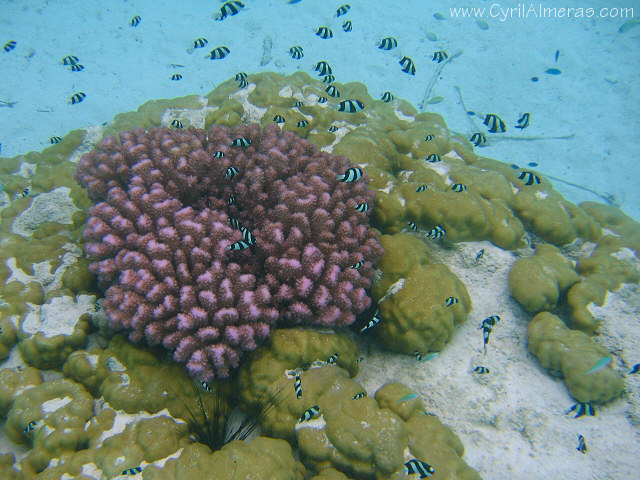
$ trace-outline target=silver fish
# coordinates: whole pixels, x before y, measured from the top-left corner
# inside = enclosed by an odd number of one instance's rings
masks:
[[[405,278],[401,278],[390,286],[387,291],[385,295],[378,301],[378,304],[382,303],[384,300],[400,291],[403,287],[406,281]]]

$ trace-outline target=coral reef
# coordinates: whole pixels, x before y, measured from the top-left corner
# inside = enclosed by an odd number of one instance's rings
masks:
[[[191,383],[186,377],[182,365],[172,362],[168,359],[159,359],[151,352],[135,347],[121,335],[116,335],[109,342],[108,346],[103,349],[96,347],[89,351],[79,350],[70,355],[62,370],[65,376],[81,384],[96,397],[103,398],[112,408],[132,414],[143,411],[154,414],[166,409],[174,417],[187,417],[181,396],[193,394]],[[205,400],[205,406],[210,407],[210,400]]]
[[[325,364],[333,357],[332,363],[339,365],[348,376],[353,377],[357,375],[359,354],[355,343],[342,332],[324,332],[299,328],[277,329],[262,347],[251,354],[240,369],[238,383],[244,386],[240,398],[242,405],[246,408],[263,394],[274,395],[281,389],[283,399],[261,424],[263,434],[293,441],[295,424],[304,412],[301,403],[292,401],[297,397],[294,387],[295,376],[299,375],[302,383],[306,374],[302,370],[315,364],[320,365]]]
[[[544,368],[548,369],[552,374],[564,379],[570,394],[580,402],[586,402],[605,403],[618,396],[623,392],[624,382],[620,374],[611,368],[606,367],[594,372],[588,371],[604,357],[612,355],[605,347],[597,344],[585,333],[567,328],[560,318],[548,312],[542,312],[535,316],[529,325],[527,332],[529,349],[538,359]]]
[[[69,296],[54,296],[50,300],[27,314],[20,325],[17,335],[20,340],[19,347],[23,357],[27,363],[38,368],[45,369],[60,367],[71,353],[86,344],[89,325],[89,317],[87,313],[93,308],[91,300],[95,297],[83,295],[77,300]]]
[[[559,249],[551,245],[543,244],[536,246],[535,255],[520,259],[512,266],[509,276],[509,290],[512,296],[529,312],[537,312],[555,309],[561,293],[565,293],[574,284],[580,281],[580,277],[575,271],[572,262],[560,253]]]
[[[439,478],[446,478],[449,474],[461,479],[478,479],[479,475],[461,459],[464,449],[460,441],[450,429],[426,414],[422,402],[415,392],[400,384],[388,384],[380,388],[373,397],[367,397],[367,390],[350,377],[355,372],[350,367],[357,352],[353,345],[333,333],[297,328],[276,331],[265,345],[254,351],[241,368],[240,384],[246,386],[240,397],[245,405],[253,400],[257,392],[282,390],[284,394],[280,402],[263,423],[263,432],[275,437],[288,439],[297,445],[305,463],[315,474],[330,468],[345,473],[351,478],[395,478],[394,473],[402,471],[405,462],[412,458],[419,458],[435,468]],[[318,411],[309,420],[302,419],[311,407],[317,407]],[[300,394],[294,394],[296,379],[300,380]],[[426,438],[420,438],[427,431]]]
[[[384,235],[380,238],[385,251],[378,268],[383,272],[382,279],[372,287],[372,295],[379,303],[380,324],[375,329],[376,334],[382,344],[387,348],[409,354],[419,353],[423,355],[430,351],[442,351],[446,342],[450,341],[457,325],[465,321],[468,314],[471,310],[471,300],[464,285],[450,270],[446,265],[429,261],[428,246],[417,238],[405,233],[400,233],[393,235]],[[402,289],[382,300],[396,283],[401,281]],[[445,303],[448,298],[455,298],[457,303],[450,305]]]
[[[165,129],[137,130],[101,141],[99,149],[86,155],[79,162],[76,177],[97,204],[89,209],[86,249],[96,262],[89,266],[106,290],[103,306],[113,328],[130,330],[129,338],[174,350],[174,360],[185,362],[190,373],[203,381],[229,376],[229,368],[237,366],[242,353],[255,349],[278,320],[287,324],[350,325],[372,303],[366,292],[373,278],[373,267],[382,252],[373,231],[368,229],[368,215],[354,208],[359,204],[372,204],[374,194],[366,188],[366,177],[351,183],[340,182],[337,176],[352,167],[348,159],[318,152],[314,145],[272,125],[261,131],[257,125],[233,128],[213,127],[207,132],[191,128],[184,133]]]
[[[551,374],[563,377],[571,394],[580,402],[605,403],[619,395],[625,385],[616,368],[638,362],[610,337],[625,321],[607,313],[612,291],[630,292],[639,278],[640,225],[615,208],[590,202],[574,205],[560,196],[542,174],[540,184],[526,185],[519,177],[523,170],[482,156],[466,139],[451,133],[440,115],[418,112],[401,98],[388,103],[373,99],[361,83],[335,83],[345,98],[357,98],[367,107],[356,113],[340,112],[319,101],[327,86],[301,72],[286,77],[272,73],[250,74],[246,89],[229,79],[207,95],[147,102],[136,111],[120,114],[108,126],[70,132],[59,145],[0,161],[0,228],[3,244],[0,255],[0,360],[0,416],[16,442],[15,455],[0,455],[1,479],[115,478],[128,468],[142,469],[144,478],[218,477],[297,480],[314,475],[318,480],[405,479],[404,463],[415,456],[435,467],[434,478],[479,478],[462,458],[463,446],[452,430],[466,439],[468,463],[478,468],[500,463],[505,448],[529,453],[548,477],[547,460],[562,455],[564,424],[553,419],[564,406],[548,403],[546,387],[559,399],[553,380],[542,377],[536,402],[521,408],[518,395],[529,395],[509,388],[514,376],[536,369],[524,352],[499,369],[505,343],[521,347],[527,312],[539,313],[529,325],[529,347]],[[369,347],[372,342],[407,354],[446,351],[427,363],[376,352],[362,363],[351,332],[316,327],[273,330],[262,347],[246,354],[237,382],[215,382],[211,396],[202,385],[203,405],[210,407],[221,392],[222,402],[246,409],[262,394],[282,399],[264,420],[261,431],[274,437],[235,442],[215,453],[180,436],[186,403],[194,406],[193,385],[183,366],[163,357],[172,353],[186,362],[194,355],[187,338],[199,329],[191,319],[204,321],[196,291],[210,290],[223,307],[220,316],[241,320],[232,330],[216,332],[225,344],[238,335],[234,351],[238,361],[252,325],[272,330],[271,308],[282,313],[282,325],[323,323],[323,309],[335,304],[341,313],[331,327],[346,325],[370,305],[365,293],[368,288],[382,319],[357,341]],[[482,342],[476,325],[463,325],[472,308],[486,316],[485,282],[497,269],[501,272],[498,299],[506,307],[488,355],[457,358],[448,388],[439,367],[460,344],[447,345],[457,332]],[[325,266],[339,264],[339,281],[354,285],[346,300],[330,284],[325,306],[313,307],[308,282],[295,282],[296,258],[307,272],[302,256],[311,234],[332,236],[320,250]],[[162,317],[173,304],[195,317],[177,317],[170,331],[148,332],[137,310],[148,305],[148,294]],[[215,257],[229,284],[217,277],[197,279],[208,257],[193,248],[215,231]],[[109,328],[109,313],[135,340],[168,339],[169,351],[134,345]],[[408,387],[392,382],[371,396],[383,376],[403,375],[409,370],[425,401]],[[158,268],[182,286],[193,287],[183,295],[171,285],[155,287],[143,271]],[[307,208],[320,183],[327,184],[320,223]],[[130,227],[155,234],[155,254],[139,248]],[[257,243],[244,250],[226,250],[227,246],[246,240],[230,219],[246,227]],[[335,177],[357,164],[365,175],[356,183],[340,183]],[[121,288],[121,295],[98,301],[98,283]],[[271,160],[286,178],[275,180],[257,170]],[[224,373],[234,363],[228,360],[192,367]],[[93,150],[81,163],[88,190],[72,180],[79,159]],[[628,441],[608,438],[622,465]],[[381,251],[368,224],[380,229],[385,253],[372,271]],[[471,373],[481,357],[491,369],[489,376]],[[611,462],[591,454],[592,469],[605,470]],[[167,130],[175,118],[201,129]],[[486,442],[497,429],[514,443]],[[506,274],[508,262],[513,262],[510,292],[523,310],[508,296]],[[589,421],[603,429],[614,415],[600,415]],[[373,306],[358,318],[357,329],[367,324],[375,310]],[[288,150],[309,163],[283,162]],[[466,377],[482,388],[470,399]],[[245,148],[229,145],[242,136],[253,142]],[[437,225],[447,232],[443,237],[425,236]],[[344,234],[353,216],[357,239]],[[88,227],[87,252],[104,256],[87,258],[82,233]],[[588,372],[609,355],[612,365]],[[287,120],[277,128],[271,125],[276,114]],[[452,428],[424,412],[426,405]],[[488,252],[480,262],[473,260],[480,247]],[[609,408],[616,414],[626,407],[614,401]],[[314,180],[300,187],[296,180],[302,176]],[[369,204],[366,213],[353,208],[359,203]],[[634,389],[637,374],[624,379]],[[550,421],[559,428],[552,436],[547,428]],[[517,466],[506,465],[511,476],[517,476]],[[97,244],[113,242],[110,253]],[[101,271],[98,282],[87,266]],[[358,269],[348,268],[360,260],[368,260]],[[633,389],[626,400],[635,408]],[[157,298],[169,292],[166,306]],[[232,165],[239,173],[224,177]],[[197,222],[208,222],[203,234]],[[129,252],[114,252],[124,244]],[[255,300],[259,311],[247,308]],[[355,381],[360,368],[365,378]]]

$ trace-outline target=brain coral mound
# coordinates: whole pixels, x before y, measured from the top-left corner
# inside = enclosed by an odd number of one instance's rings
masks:
[[[164,128],[138,129],[102,140],[98,149],[86,154],[79,162],[75,176],[96,203],[91,207],[85,233],[87,253],[96,261],[89,268],[97,274],[100,286],[107,289],[103,306],[113,328],[128,330],[130,339],[172,349],[175,361],[186,362],[189,373],[203,381],[229,376],[229,368],[237,366],[243,351],[251,351],[267,336],[273,323],[343,326],[353,323],[356,315],[371,305],[367,292],[374,274],[373,265],[383,253],[374,231],[368,228],[368,214],[355,209],[356,204],[373,202],[374,193],[366,189],[367,175],[352,183],[342,183],[336,178],[352,166],[347,158],[317,151],[315,145],[273,125],[261,131],[258,125],[232,127],[213,126],[208,132],[191,128],[181,132]],[[350,268],[358,262],[364,262],[360,268]],[[232,245],[249,247],[235,250]]]

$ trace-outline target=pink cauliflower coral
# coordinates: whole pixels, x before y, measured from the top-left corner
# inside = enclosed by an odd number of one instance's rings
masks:
[[[374,232],[368,228],[368,213],[355,210],[358,203],[372,205],[374,193],[366,189],[367,175],[352,183],[341,182],[336,178],[352,166],[347,158],[319,152],[314,145],[272,124],[261,131],[258,124],[231,128],[213,126],[207,133],[203,130],[138,129],[102,140],[98,149],[83,156],[74,176],[96,203],[90,210],[85,234],[87,252],[94,260],[90,268],[98,277],[100,287],[106,290],[103,307],[113,328],[128,330],[130,339],[171,349],[175,360],[185,363],[190,374],[203,381],[228,376],[230,367],[236,367],[243,352],[252,350],[267,337],[273,324],[340,326],[350,325],[372,303],[367,293],[373,277],[373,267],[383,252]],[[239,251],[227,248],[234,244],[241,245]]]

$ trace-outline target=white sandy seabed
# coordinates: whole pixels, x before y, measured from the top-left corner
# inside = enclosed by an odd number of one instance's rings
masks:
[[[537,161],[539,171],[595,191],[599,196],[557,181],[553,184],[572,201],[612,199],[635,218],[640,218],[640,190],[636,189],[637,107],[640,103],[640,26],[618,33],[626,18],[546,18],[517,16],[485,18],[486,30],[474,19],[451,18],[448,7],[491,7],[491,2],[384,2],[350,1],[351,11],[339,20],[333,15],[340,3],[305,0],[290,6],[284,1],[245,1],[246,10],[221,22],[212,21],[218,2],[66,2],[3,2],[0,43],[19,41],[14,52],[0,52],[0,67],[5,74],[0,89],[0,100],[17,102],[13,108],[0,108],[2,155],[11,156],[47,146],[50,136],[108,121],[118,112],[134,110],[147,100],[205,93],[238,72],[275,71],[286,75],[300,69],[311,73],[317,60],[329,61],[339,82],[364,81],[374,99],[386,90],[419,106],[437,68],[430,58],[436,49],[461,54],[444,68],[428,97],[443,96],[444,101],[426,107],[443,115],[452,130],[468,134],[474,132],[456,89],[462,91],[467,108],[482,113],[497,113],[508,122],[508,137],[573,136],[563,140],[493,140],[481,153],[522,166]],[[370,394],[387,381],[400,381],[420,392],[428,407],[460,436],[466,448],[465,460],[486,479],[633,479],[640,470],[639,398],[640,376],[627,375],[625,395],[600,409],[595,417],[574,418],[562,414],[574,403],[562,382],[551,378],[527,350],[526,330],[529,317],[508,294],[507,273],[518,255],[482,242],[456,245],[441,252],[441,259],[463,280],[473,300],[473,311],[440,355],[425,363],[370,347],[358,378]],[[616,355],[616,369],[626,371],[640,359],[639,331],[640,287],[627,284],[608,296],[605,306],[591,309],[603,322],[596,340]],[[219,62],[204,60],[204,51],[186,52],[197,37],[207,37],[211,48],[226,44],[233,53]],[[481,319],[498,314],[502,320],[494,329],[486,357],[482,353]],[[75,74],[59,64],[61,57],[76,54],[86,69]],[[414,78],[402,73],[397,62],[403,54],[413,58],[418,72]],[[398,51],[384,52],[375,47],[384,36],[397,37]],[[524,110],[532,113],[531,127],[514,133],[515,121]],[[286,53],[292,45],[303,45],[306,57],[296,62]],[[333,28],[334,39],[322,40],[313,34],[321,25]],[[70,94],[83,90],[88,96],[80,105],[67,104]],[[578,433],[587,438],[588,454],[576,451]],[[353,21],[353,31],[345,34],[340,27],[344,18]],[[480,247],[487,252],[478,267],[472,263]],[[481,377],[471,371],[480,364],[492,371]],[[143,17],[138,28],[127,25],[134,14]],[[571,256],[585,246],[570,246],[563,250]],[[561,75],[545,75],[546,68],[560,68]],[[174,72],[184,76],[178,83],[168,80]],[[565,7],[589,7],[567,0]],[[600,1],[595,8],[615,5]],[[0,451],[10,447],[0,441]],[[440,11],[444,20],[433,18]]]

